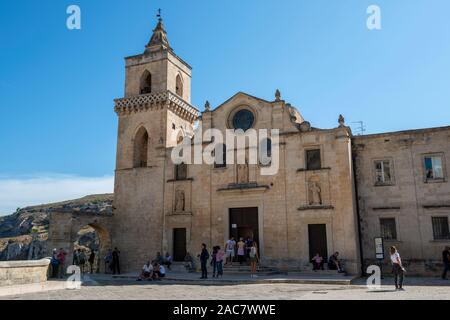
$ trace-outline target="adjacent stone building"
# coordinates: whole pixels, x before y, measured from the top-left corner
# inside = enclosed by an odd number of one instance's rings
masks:
[[[158,251],[171,253],[175,260],[182,261],[187,252],[197,255],[201,243],[223,246],[228,237],[250,237],[258,242],[263,265],[289,269],[309,269],[311,257],[317,253],[327,257],[338,250],[348,272],[360,273],[362,263],[371,263],[375,255],[373,239],[379,236],[385,237],[385,245],[398,244],[404,258],[419,268],[436,264],[443,245],[449,242],[448,219],[450,208],[450,187],[447,176],[450,128],[442,128],[354,137],[341,115],[335,128],[321,129],[311,126],[292,105],[283,100],[278,90],[271,102],[240,92],[213,109],[208,102],[202,114],[191,103],[191,67],[173,52],[160,19],[143,54],[126,58],[125,97],[115,100],[115,110],[119,118],[115,184],[114,214],[111,223],[111,242],[121,250],[121,263],[123,271],[135,271]],[[186,136],[193,139],[196,124],[204,129],[216,128],[225,134],[226,129],[279,129],[279,169],[277,175],[261,175],[262,164],[236,164],[228,159],[225,164],[173,164],[171,152]],[[229,146],[223,144],[223,150],[228,151]]]
[[[356,172],[357,190],[361,223],[361,237],[365,264],[373,263],[375,258],[374,237],[384,237],[385,248],[394,245],[400,248],[403,257],[409,264],[408,268],[410,273],[432,273],[440,269],[438,262],[444,246],[449,245],[450,186],[447,169],[450,165],[450,127],[445,127],[353,137],[353,150]]]

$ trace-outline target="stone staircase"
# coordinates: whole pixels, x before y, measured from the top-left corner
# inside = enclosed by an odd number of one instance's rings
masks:
[[[224,273],[229,274],[250,274],[251,272],[251,268],[250,266],[245,264],[241,265],[239,263],[235,263],[232,265],[228,265],[224,266]],[[264,266],[258,266],[257,269],[257,273],[260,274],[269,275],[286,274],[286,272],[282,272],[275,268],[268,267]]]
[[[261,275],[281,275],[304,276],[324,276],[343,277],[347,274],[343,273],[339,273],[335,270],[322,270],[314,271],[310,268],[292,268],[284,270],[280,270],[276,268],[272,267],[262,266],[257,266],[257,273]],[[228,265],[230,264],[224,266],[224,274],[239,275],[239,274],[246,275],[250,275],[251,271],[250,266],[246,264],[240,265],[237,261],[232,265]],[[174,262],[171,267],[171,270],[167,270],[170,272],[183,273],[187,272],[184,266],[184,262]],[[211,274],[213,270],[212,266],[208,263],[208,272]],[[200,266],[199,262],[196,266],[197,268],[196,272],[200,272]]]

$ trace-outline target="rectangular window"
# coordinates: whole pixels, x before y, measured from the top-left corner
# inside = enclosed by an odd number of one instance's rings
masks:
[[[390,184],[394,181],[392,181],[391,166],[391,162],[388,160],[379,160],[375,161],[375,179],[376,179],[375,183],[378,184]]]
[[[317,170],[321,169],[321,158],[320,149],[315,149],[313,150],[307,150],[306,153],[306,169],[309,170]]]
[[[381,235],[384,239],[389,240],[397,240],[396,223],[395,218],[380,218],[380,225]]]
[[[182,163],[175,166],[175,180],[186,180],[187,178],[187,165],[183,163]]]
[[[448,217],[432,217],[432,219],[433,235],[435,240],[445,240],[450,239]]]
[[[213,152],[215,158],[214,167],[215,168],[226,168],[226,158],[227,148],[225,144],[220,145],[216,145],[216,148],[220,148],[222,147],[222,151],[220,153],[220,149],[217,149],[218,152],[216,152],[216,149]]]
[[[425,156],[424,159],[425,171],[426,179],[429,180],[436,180],[443,179],[444,177],[443,169],[442,162],[443,164],[442,157],[440,156]]]

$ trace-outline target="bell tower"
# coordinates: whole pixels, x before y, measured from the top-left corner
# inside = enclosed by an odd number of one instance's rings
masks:
[[[126,58],[126,70],[125,97],[129,97],[142,94],[156,93],[169,91],[175,94],[188,103],[191,101],[191,73],[192,69],[186,62],[176,55],[170,45],[164,26],[162,18],[159,17],[157,24],[143,54],[129,57]]]
[[[143,53],[125,58],[125,92],[123,98],[115,99],[115,111],[118,116],[118,127],[114,198],[114,211],[112,237],[113,245],[122,249],[121,259],[124,270],[137,270],[142,262],[148,260],[148,253],[162,251],[162,233],[154,230],[163,230],[164,220],[164,188],[168,180],[173,178],[171,158],[171,148],[177,145],[180,132],[188,134],[193,132],[193,124],[200,112],[191,105],[191,67],[174,53],[167,36],[162,19],[159,14],[159,19],[151,37]]]

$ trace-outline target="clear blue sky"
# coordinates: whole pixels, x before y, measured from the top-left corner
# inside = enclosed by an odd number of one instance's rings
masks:
[[[348,122],[363,120],[369,133],[450,125],[450,0],[296,0],[277,1],[259,0],[194,1],[176,0],[113,0],[51,0],[31,1],[17,0],[0,2],[0,106],[2,114],[0,122],[0,178],[18,181],[32,177],[65,175],[90,178],[112,176],[114,168],[117,119],[113,109],[113,99],[123,95],[124,77],[124,57],[142,52],[156,23],[155,12],[161,7],[170,42],[176,53],[193,66],[192,104],[202,107],[207,98],[214,107],[238,91],[244,91],[261,98],[272,99],[275,89],[279,88],[285,100],[293,104],[313,126],[326,128],[336,126],[338,116],[341,112]],[[366,8],[372,4],[380,5],[382,12],[382,31],[369,31],[366,26]],[[66,27],[66,8],[72,4],[80,5],[82,13],[82,30],[69,31]]]

